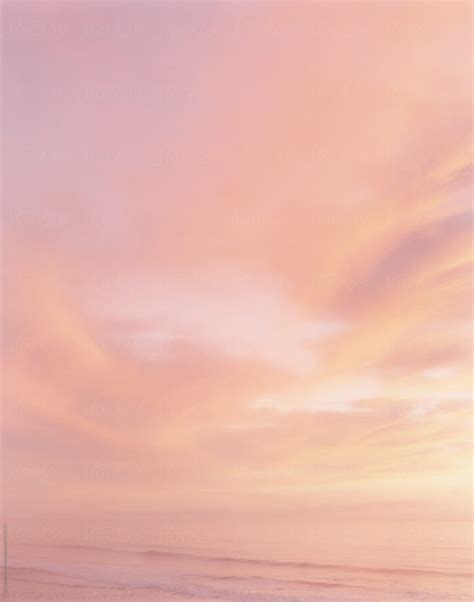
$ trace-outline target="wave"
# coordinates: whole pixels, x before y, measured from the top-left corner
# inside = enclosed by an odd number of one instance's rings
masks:
[[[151,558],[165,558],[235,564],[242,564],[255,566],[286,567],[300,569],[332,570],[339,571],[393,575],[422,575],[430,576],[437,575],[447,577],[473,577],[473,572],[456,572],[430,568],[406,567],[381,567],[353,565],[318,563],[306,561],[279,560],[228,556],[217,556],[205,554],[198,554],[187,552],[176,552],[153,549],[142,551],[133,551],[93,546],[77,545],[58,545],[53,547],[106,552],[111,553],[140,555]]]
[[[359,586],[350,585],[346,583],[340,582],[316,581],[312,580],[298,579],[269,578],[258,576],[246,576],[244,577],[231,575],[221,576],[209,575],[208,577],[218,581],[237,581],[239,580],[247,582],[253,580],[260,581],[264,581],[268,583],[273,583],[298,586],[329,588],[338,588],[345,587],[358,588]]]
[[[81,576],[71,575],[44,569],[39,569],[35,567],[9,567],[10,577],[17,581],[22,581],[30,583],[60,585],[64,587],[68,587],[79,588],[92,586],[96,588],[113,589],[125,589],[124,586],[116,585],[115,586],[99,581]],[[64,582],[64,578],[70,579],[69,582]],[[82,583],[76,583],[70,581],[80,581]]]
[[[113,590],[130,591],[131,589],[150,590],[176,595],[184,595],[194,599],[203,600],[227,600],[231,602],[331,602],[328,598],[319,596],[315,598],[313,593],[310,597],[269,593],[254,592],[250,593],[193,584],[185,584],[181,582],[166,580],[160,582],[156,580],[145,582],[129,582],[125,584],[113,583],[106,583],[72,575],[29,567],[13,568],[11,577],[15,580],[45,586],[51,585],[77,589],[91,590]],[[77,583],[80,579],[81,583]]]
[[[187,553],[171,552],[155,550],[150,550],[140,553],[148,556],[181,558],[223,563],[244,564],[259,566],[266,566],[317,569],[370,573],[401,575],[405,574],[410,575],[434,575],[460,577],[472,577],[472,573],[444,571],[438,569],[422,568],[408,568],[371,567],[355,565],[346,565],[317,563],[305,561],[290,561],[248,558],[221,556],[200,555]]]

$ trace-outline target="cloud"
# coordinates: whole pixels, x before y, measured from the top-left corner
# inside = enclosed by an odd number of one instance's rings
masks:
[[[270,408],[284,413],[293,412],[313,413],[318,412],[346,412],[357,411],[357,403],[377,396],[379,388],[375,379],[368,377],[357,377],[352,380],[328,382],[308,390],[297,390],[275,395],[269,394],[260,396],[252,402],[251,406],[257,409]]]
[[[118,321],[136,323],[145,322],[147,326],[117,337],[124,347],[151,360],[158,360],[180,344],[194,345],[219,353],[260,362],[291,373],[304,375],[316,369],[321,343],[347,330],[347,326],[341,321],[326,319],[317,320],[304,315],[292,301],[284,287],[230,271],[218,270],[212,273],[186,274],[160,274],[153,280],[132,280],[125,284],[112,285],[109,292],[102,291],[101,309],[102,317]]]
[[[401,233],[392,248],[388,249],[383,257],[379,259],[365,274],[352,281],[342,295],[341,305],[352,312],[359,310],[363,311],[386,296],[397,294],[399,289],[403,289],[410,286],[413,281],[422,273],[426,272],[434,266],[442,266],[446,257],[452,257],[453,251],[457,252],[461,240],[464,248],[471,235],[472,229],[472,211],[464,211],[463,212],[439,219],[427,221],[407,233]]]
[[[205,11],[150,3],[124,10],[117,2],[112,8],[115,26],[104,34],[105,17],[91,5],[35,7],[30,3],[9,3],[5,50],[5,122],[4,321],[3,354],[7,464],[23,467],[21,486],[7,487],[11,507],[30,511],[30,501],[46,482],[38,509],[53,516],[53,508],[138,510],[166,507],[316,507],[343,504],[366,508],[447,502],[446,511],[467,492],[471,457],[465,443],[470,420],[472,306],[471,187],[472,76],[468,68],[472,36],[467,3],[369,7],[347,3],[274,4],[256,12],[249,5]]]

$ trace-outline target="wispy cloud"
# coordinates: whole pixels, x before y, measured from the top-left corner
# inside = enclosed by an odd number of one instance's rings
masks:
[[[20,485],[9,488],[13,508],[26,512],[32,498],[46,514],[54,507],[148,509],[195,504],[213,509],[221,504],[302,507],[353,503],[364,508],[396,499],[401,505],[458,508],[468,496],[471,371],[472,300],[471,195],[472,75],[466,67],[473,50],[469,8],[465,3],[389,3],[376,8],[356,3],[268,4],[263,11],[245,3],[217,10],[161,3],[137,4],[132,25],[126,6],[110,6],[117,27],[104,31],[104,15],[93,5],[8,3],[4,57],[5,99],[3,342],[5,423],[12,433],[5,448],[10,462],[24,468]]]

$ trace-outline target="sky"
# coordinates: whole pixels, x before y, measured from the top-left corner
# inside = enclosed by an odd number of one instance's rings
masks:
[[[309,513],[330,515],[465,518],[470,510],[472,455],[471,373],[472,143],[471,6],[460,2],[362,3],[45,3],[3,3],[3,399],[4,501],[12,517],[38,512],[50,517],[65,507],[72,515],[176,510]]]

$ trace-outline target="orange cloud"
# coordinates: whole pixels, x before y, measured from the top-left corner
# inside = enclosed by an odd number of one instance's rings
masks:
[[[49,485],[36,502],[47,513],[67,502],[77,510],[179,508],[216,508],[230,497],[235,508],[382,507],[391,500],[402,513],[431,501],[435,509],[442,503],[455,515],[468,498],[470,371],[472,232],[470,143],[472,94],[468,60],[472,49],[467,6],[463,4],[361,6],[335,5],[215,7],[197,16],[188,7],[136,6],[136,27],[130,27],[125,9],[115,6],[117,28],[105,29],[104,18],[91,6],[9,4],[5,9],[5,118],[4,341],[6,456],[18,468],[7,493],[13,512],[22,512],[41,481]]]

